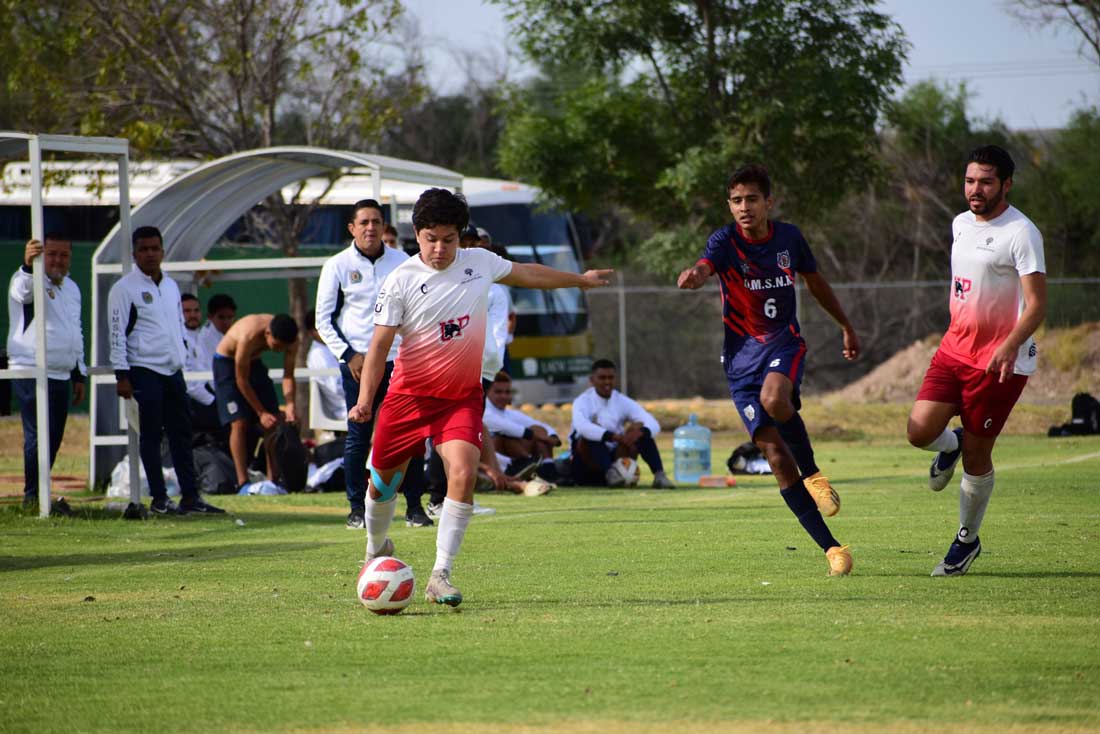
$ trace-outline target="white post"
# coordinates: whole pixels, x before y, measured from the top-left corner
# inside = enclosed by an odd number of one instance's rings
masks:
[[[628,394],[628,366],[625,290],[624,276],[621,270],[616,273],[618,282],[618,317],[619,339],[619,389],[624,394]]]
[[[36,417],[38,440],[37,444],[39,516],[46,519],[50,513],[50,444],[46,339],[46,306],[44,254],[32,260],[33,297],[35,313],[35,334],[36,344],[35,367]],[[44,243],[44,229],[41,191],[42,179],[41,148],[37,138],[33,137],[28,141],[31,176],[31,237]]]
[[[132,269],[132,237],[129,200],[128,165],[128,154],[118,156],[119,219],[120,249],[120,259],[123,277]],[[132,505],[141,506],[141,499],[139,429],[132,421],[127,421],[127,434],[128,438],[127,451],[129,467],[130,501]]]

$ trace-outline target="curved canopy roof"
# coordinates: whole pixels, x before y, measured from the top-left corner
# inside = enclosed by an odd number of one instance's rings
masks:
[[[409,183],[429,187],[436,186],[459,190],[462,184],[462,175],[438,166],[379,155],[305,147],[275,147],[237,153],[205,164],[173,180],[151,194],[131,214],[132,227],[156,225],[164,235],[165,261],[191,261],[201,259],[230,225],[259,202],[288,185],[310,177],[353,171],[370,174],[374,179],[375,196],[379,197],[386,184]],[[120,263],[120,232],[116,225],[95,252],[95,263]]]

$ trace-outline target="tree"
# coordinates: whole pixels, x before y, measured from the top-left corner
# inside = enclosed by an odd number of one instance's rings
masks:
[[[248,149],[290,143],[337,148],[366,148],[398,115],[407,98],[420,90],[415,82],[385,87],[385,68],[371,50],[380,48],[402,8],[397,0],[147,0],[43,0],[26,8],[12,0],[3,0],[2,8],[20,23],[19,30],[9,30],[0,49],[18,54],[33,51],[43,66],[27,71],[5,67],[5,86],[27,114],[26,125],[40,131],[128,137],[135,154],[173,157],[213,158]],[[265,242],[290,257],[297,254],[299,236],[316,202],[285,201],[279,192],[250,214],[252,230],[269,235]],[[291,314],[303,324],[307,305],[304,279],[289,280]],[[61,20],[57,34],[49,23]]]
[[[1014,0],[1016,15],[1027,24],[1036,23],[1043,25],[1062,25],[1075,31],[1080,35],[1082,55],[1089,57],[1092,62],[1100,65],[1100,0]]]
[[[571,0],[496,0],[506,8],[527,53],[544,68],[581,70],[580,79],[570,85],[514,92],[501,151],[501,166],[511,175],[527,179],[576,208],[624,206],[653,232],[641,247],[642,261],[651,269],[671,271],[696,254],[706,229],[725,219],[723,187],[728,174],[739,162],[764,160],[782,186],[787,210],[818,212],[867,179],[873,169],[876,119],[900,79],[906,44],[897,25],[866,0],[795,1],[767,0],[700,0],[691,4],[662,0],[634,3],[584,3]]]

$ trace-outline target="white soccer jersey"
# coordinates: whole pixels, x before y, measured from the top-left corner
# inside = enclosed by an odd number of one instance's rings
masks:
[[[534,426],[540,426],[545,429],[550,436],[557,436],[554,428],[531,417],[521,411],[508,407],[502,409],[495,407],[491,402],[486,401],[483,417],[484,424],[489,430],[490,434],[513,438],[522,438],[526,430]]]
[[[572,421],[573,437],[579,436],[592,441],[600,441],[606,432],[621,433],[627,422],[641,422],[654,437],[661,431],[657,420],[637,402],[615,389],[608,400],[600,397],[594,387],[590,387],[574,400],[572,407]]]
[[[486,249],[458,249],[454,262],[444,270],[435,270],[424,263],[419,256],[411,257],[387,277],[378,296],[374,324],[385,326],[396,326],[402,339],[389,389],[390,393],[437,397],[455,400],[481,394],[482,359],[486,335],[488,294],[491,284],[511,274],[512,264]]]
[[[968,211],[958,215],[953,222],[952,277],[950,304],[951,322],[941,344],[942,350],[978,369],[984,370],[993,354],[1015,326],[1025,306],[1020,281],[1021,276],[1046,271],[1042,236],[1032,222],[1015,207],[1010,206],[1000,216],[989,222],[979,221]],[[1037,349],[1033,338],[1029,337],[1020,347],[1015,366],[1015,374],[1028,375],[1035,372],[1037,364]]]
[[[201,329],[190,330],[185,327],[184,332],[185,355],[184,370],[188,372],[197,371],[212,371],[213,354],[206,354],[203,350]],[[194,400],[203,405],[212,405],[215,400],[212,381],[190,380],[187,383],[187,393]]]

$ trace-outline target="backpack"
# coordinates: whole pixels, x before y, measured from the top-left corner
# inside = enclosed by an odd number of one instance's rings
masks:
[[[289,492],[300,492],[304,490],[308,475],[308,456],[297,429],[288,423],[283,422],[278,424],[269,437],[265,438],[265,443],[270,442],[270,448],[267,453],[268,458],[274,465],[272,474],[276,482]]]
[[[745,473],[747,465],[751,461],[763,458],[763,453],[753,442],[745,442],[738,446],[731,454],[727,460],[727,467],[731,473]]]
[[[1081,392],[1075,395],[1071,402],[1071,431],[1076,435],[1092,435],[1100,433],[1100,401],[1089,394]]]
[[[207,494],[235,494],[237,490],[235,468],[231,457],[223,451],[212,445],[203,445],[193,449],[193,459],[195,467],[197,484],[200,491]]]
[[[1087,393],[1078,393],[1071,400],[1071,421],[1060,426],[1051,426],[1047,435],[1051,437],[1057,437],[1079,435],[1094,435],[1100,433],[1100,401]]]

